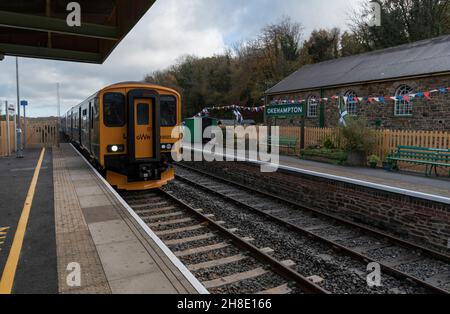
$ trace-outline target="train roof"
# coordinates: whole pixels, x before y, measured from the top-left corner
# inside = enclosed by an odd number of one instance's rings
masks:
[[[181,97],[180,93],[174,89],[169,87],[166,87],[161,85],[139,81],[123,81],[125,82],[120,82],[109,85],[99,91],[100,92],[108,89],[122,87],[122,86],[135,87],[133,86],[140,87],[147,87],[159,89],[169,91],[174,93]]]
[[[70,108],[69,111],[70,111],[77,107],[86,101],[92,98],[97,96],[100,92],[110,89],[115,88],[119,88],[124,86],[129,87],[145,87],[156,88],[161,90],[165,90],[176,94],[177,95],[181,98],[181,96],[179,92],[172,88],[166,87],[165,87],[161,85],[154,84],[141,81],[123,81],[125,82],[120,82],[109,85],[103,88],[97,92],[88,97],[78,104]]]

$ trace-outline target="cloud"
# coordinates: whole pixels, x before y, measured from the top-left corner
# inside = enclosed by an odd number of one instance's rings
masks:
[[[361,0],[281,0],[277,1],[267,0],[192,0],[188,1],[174,0],[159,0],[115,50],[103,65],[96,65],[32,59],[20,59],[21,98],[29,101],[28,113],[32,116],[56,115],[56,82],[61,83],[61,93],[62,111],[67,110],[106,85],[119,81],[142,80],[145,75],[159,69],[163,69],[175,63],[181,56],[189,54],[205,57],[223,52],[226,48],[237,42],[249,40],[256,36],[265,25],[279,21],[281,17],[288,16],[304,25],[307,34],[315,28],[329,28],[335,26],[345,27],[348,11]],[[7,100],[16,104],[15,63],[14,58],[8,57],[0,63],[0,101]]]

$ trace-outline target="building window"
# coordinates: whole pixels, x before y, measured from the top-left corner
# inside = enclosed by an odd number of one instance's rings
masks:
[[[412,103],[411,100],[401,99],[402,100],[397,99],[395,102],[395,116],[411,116],[413,113]],[[397,89],[396,94],[395,93],[396,98],[405,96],[406,95],[412,94],[414,90],[410,86],[406,85],[402,85]]]
[[[358,99],[356,93],[353,91],[348,91],[347,93],[346,91],[345,97],[347,97],[346,106],[347,113],[351,116],[356,116],[358,112]]]
[[[318,116],[318,104],[317,97],[312,95],[310,96],[309,97],[307,103],[308,109],[307,116],[313,118]]]

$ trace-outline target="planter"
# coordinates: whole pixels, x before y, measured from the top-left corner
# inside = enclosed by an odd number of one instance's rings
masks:
[[[352,151],[348,153],[347,162],[348,165],[351,166],[365,166],[366,164],[366,155],[364,152]]]
[[[375,169],[377,168],[378,163],[376,162],[370,162],[370,168]]]
[[[382,165],[384,170],[391,171],[392,169],[392,163],[388,161],[383,161]]]
[[[316,149],[306,149],[301,152],[301,158],[307,160],[315,161],[333,164],[344,165],[347,159],[347,155],[345,151],[339,150]]]

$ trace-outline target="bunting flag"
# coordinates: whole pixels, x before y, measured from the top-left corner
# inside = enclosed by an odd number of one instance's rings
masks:
[[[434,94],[438,93],[441,94],[450,94],[450,87],[442,87],[437,89],[398,96],[363,97],[351,96],[333,95],[329,97],[316,98],[316,101],[320,103],[339,100],[339,108],[341,108],[342,104],[346,105],[350,101],[366,102],[368,104],[377,103],[384,104],[388,101],[405,101],[409,102],[418,99],[430,100]],[[242,116],[241,112],[246,111],[259,113],[265,110],[266,106],[259,106],[247,107],[235,105],[234,104],[229,106],[217,106],[209,107],[204,109],[194,117],[201,117],[207,115],[212,111],[235,110]],[[270,105],[300,104],[307,104],[307,99],[286,99],[282,100],[273,100]],[[345,117],[349,114],[344,110],[340,109],[341,119],[345,122]]]
[[[415,93],[408,94],[404,95],[396,96],[362,97],[351,96],[333,95],[329,97],[318,98],[317,101],[321,103],[341,99],[346,103],[352,101],[365,102],[369,104],[376,103],[380,103],[385,104],[387,100],[398,101],[412,101],[417,98],[419,99],[430,100],[433,95],[437,93],[442,94],[450,94],[450,87],[441,87],[441,88]],[[308,101],[305,99],[299,99],[297,100],[274,100],[270,105],[280,105],[288,103],[296,103],[303,104]]]
[[[236,112],[242,119],[242,113],[240,112],[247,111],[254,112],[258,113],[263,111],[267,107],[265,106],[260,106],[248,107],[233,105],[229,105],[231,106],[216,106],[204,108],[203,110],[193,117],[200,117],[209,115],[211,111],[227,111],[231,110],[236,117]],[[287,103],[287,101],[284,102]]]

